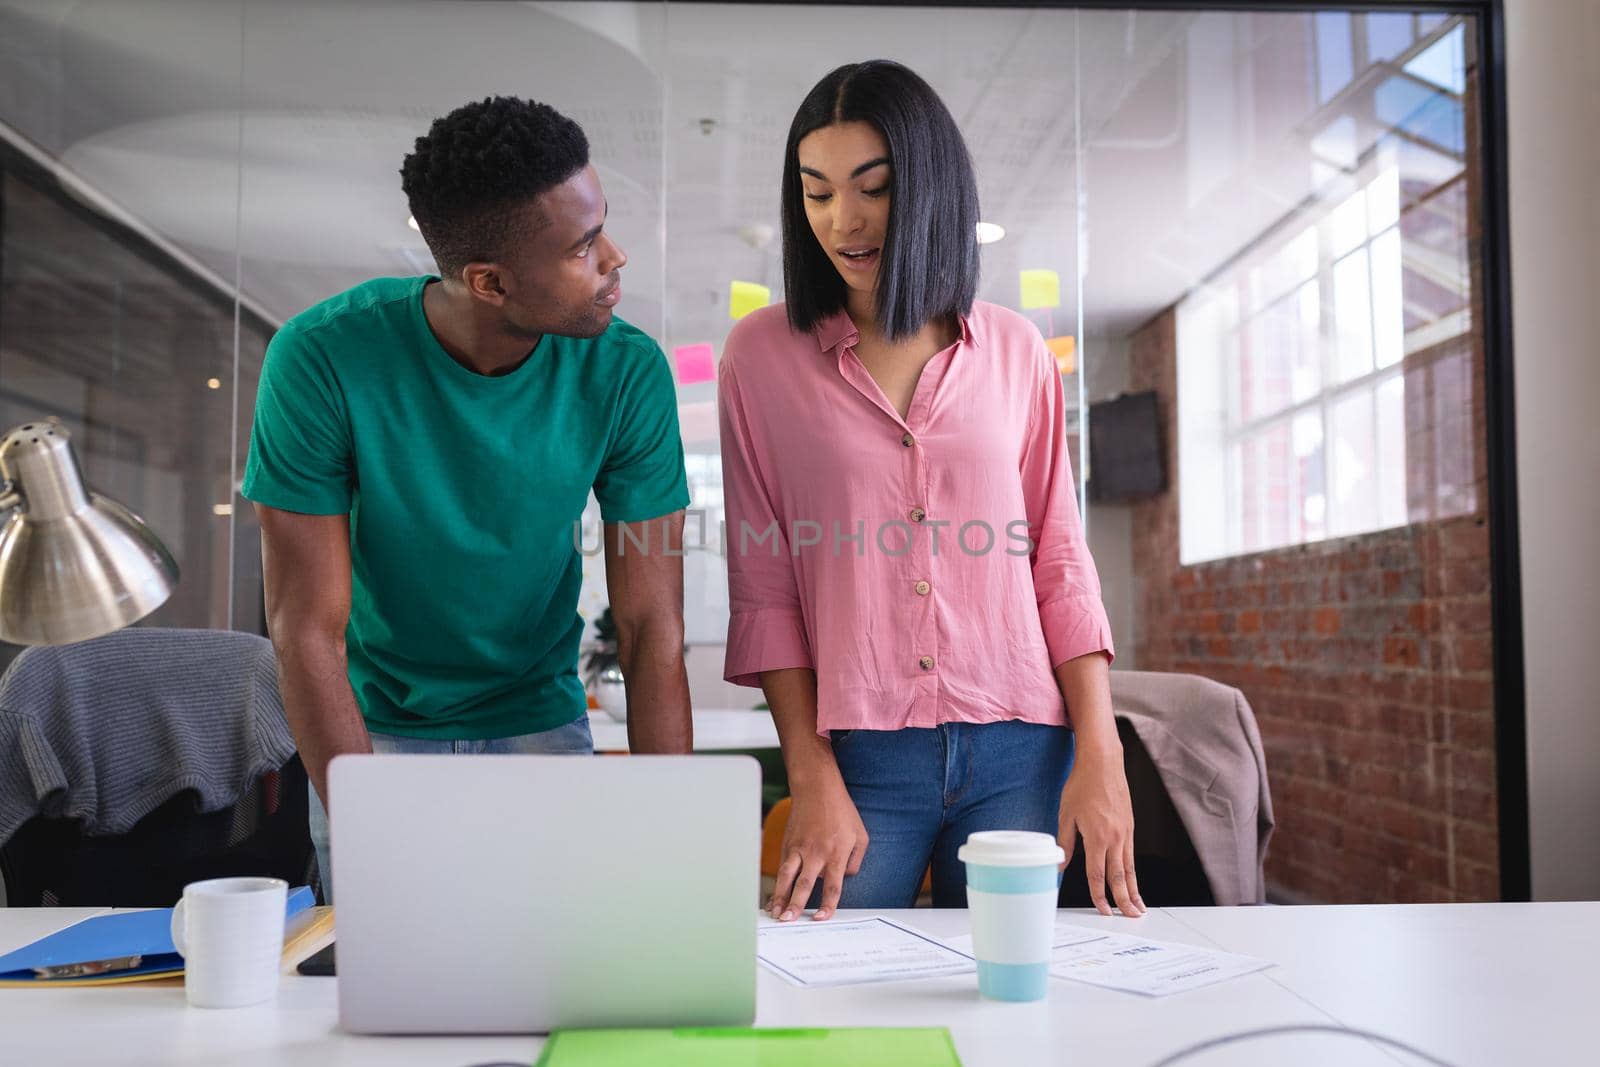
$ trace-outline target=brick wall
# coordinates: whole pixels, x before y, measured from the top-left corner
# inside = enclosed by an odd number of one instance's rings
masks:
[[[1406,357],[1408,504],[1413,526],[1186,567],[1179,565],[1178,490],[1134,507],[1133,522],[1137,657],[1141,669],[1196,672],[1243,689],[1260,722],[1279,827],[1268,863],[1269,883],[1284,896],[1330,902],[1421,902],[1495,899],[1498,881],[1488,549],[1484,481],[1481,347],[1470,337]],[[1170,484],[1176,487],[1176,315],[1168,310],[1132,338],[1130,388],[1158,390],[1169,444]]]

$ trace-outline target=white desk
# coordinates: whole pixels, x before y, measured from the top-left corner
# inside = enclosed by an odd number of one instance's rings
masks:
[[[950,1028],[965,1067],[1103,1063],[1121,1067],[1145,1067],[1185,1046],[1232,1031],[1296,1023],[1342,1023],[1399,1038],[1459,1067],[1593,1064],[1600,1044],[1593,1021],[1600,1003],[1600,903],[1217,909],[1157,909],[1137,923],[1075,912],[1073,922],[1135,930],[1152,938],[1213,945],[1277,960],[1278,968],[1213,987],[1157,1000],[1053,980],[1049,1000],[1033,1006],[980,1002],[973,976],[825,990],[799,990],[760,972],[758,1026],[936,1025]],[[290,976],[274,1006],[215,1012],[187,1009],[181,989],[130,986],[74,990],[0,990],[0,1061],[9,1064],[176,1065],[180,1067],[301,1067],[308,1064],[458,1067],[501,1059],[532,1064],[542,1043],[538,1038],[357,1038],[337,1031],[334,980]],[[1416,1064],[1417,1059],[1348,1037],[1307,1035],[1233,1045],[1185,1060],[1185,1067],[1299,1067]],[[0,953],[93,912],[86,910],[0,909]],[[922,911],[888,913],[947,936],[966,931],[966,913]]]
[[[696,709],[692,711],[695,751],[700,752],[777,748],[779,744],[777,730],[769,712],[739,709]],[[628,752],[627,726],[601,711],[591,710],[589,719],[596,752]]]

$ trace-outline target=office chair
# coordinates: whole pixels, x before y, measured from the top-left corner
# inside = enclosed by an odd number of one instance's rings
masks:
[[[198,812],[194,793],[185,791],[164,803],[124,833],[107,835],[86,834],[80,820],[37,816],[25,823],[0,850],[0,877],[7,906],[167,907],[176,903],[187,883],[212,878],[250,875],[282,878],[292,886],[314,884],[316,857],[308,833],[308,779],[297,754],[279,770],[264,775],[235,805],[215,812]]]
[[[1120,716],[1117,720],[1135,825],[1135,872],[1141,896],[1150,907],[1214,905],[1214,896],[1195,848],[1149,754],[1130,722]],[[1080,837],[1064,873],[1057,903],[1062,908],[1093,907],[1087,883],[1085,855]],[[1107,901],[1116,904],[1108,889]]]
[[[175,903],[187,881],[238,874],[274,875],[296,884],[308,883],[316,865],[307,827],[307,781],[283,715],[271,642],[256,635],[225,631],[138,628],[71,645],[31,647],[18,656],[0,680],[0,871],[10,905],[163,906]]]
[[[1216,904],[1226,906],[1263,903],[1265,899],[1265,859],[1275,823],[1263,747],[1255,717],[1242,691],[1193,674],[1112,670],[1110,675],[1111,697],[1122,742],[1135,822],[1135,859],[1141,895],[1149,906]],[[1062,906],[1088,905],[1089,899],[1080,857],[1063,881]]]

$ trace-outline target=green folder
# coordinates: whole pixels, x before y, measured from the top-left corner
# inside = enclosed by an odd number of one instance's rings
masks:
[[[754,1029],[750,1028],[683,1028],[666,1030],[627,1029],[558,1031],[550,1037],[536,1067],[632,1067],[641,1063],[659,1067],[850,1067],[961,1067],[947,1028]]]

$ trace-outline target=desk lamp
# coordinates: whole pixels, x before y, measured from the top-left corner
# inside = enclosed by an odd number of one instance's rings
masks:
[[[0,515],[6,515],[0,531],[0,640],[25,645],[67,644],[107,634],[144,618],[168,599],[178,580],[178,567],[168,551],[140,518],[120,504],[86,489],[66,428],[53,419],[21,425],[0,438]]]

